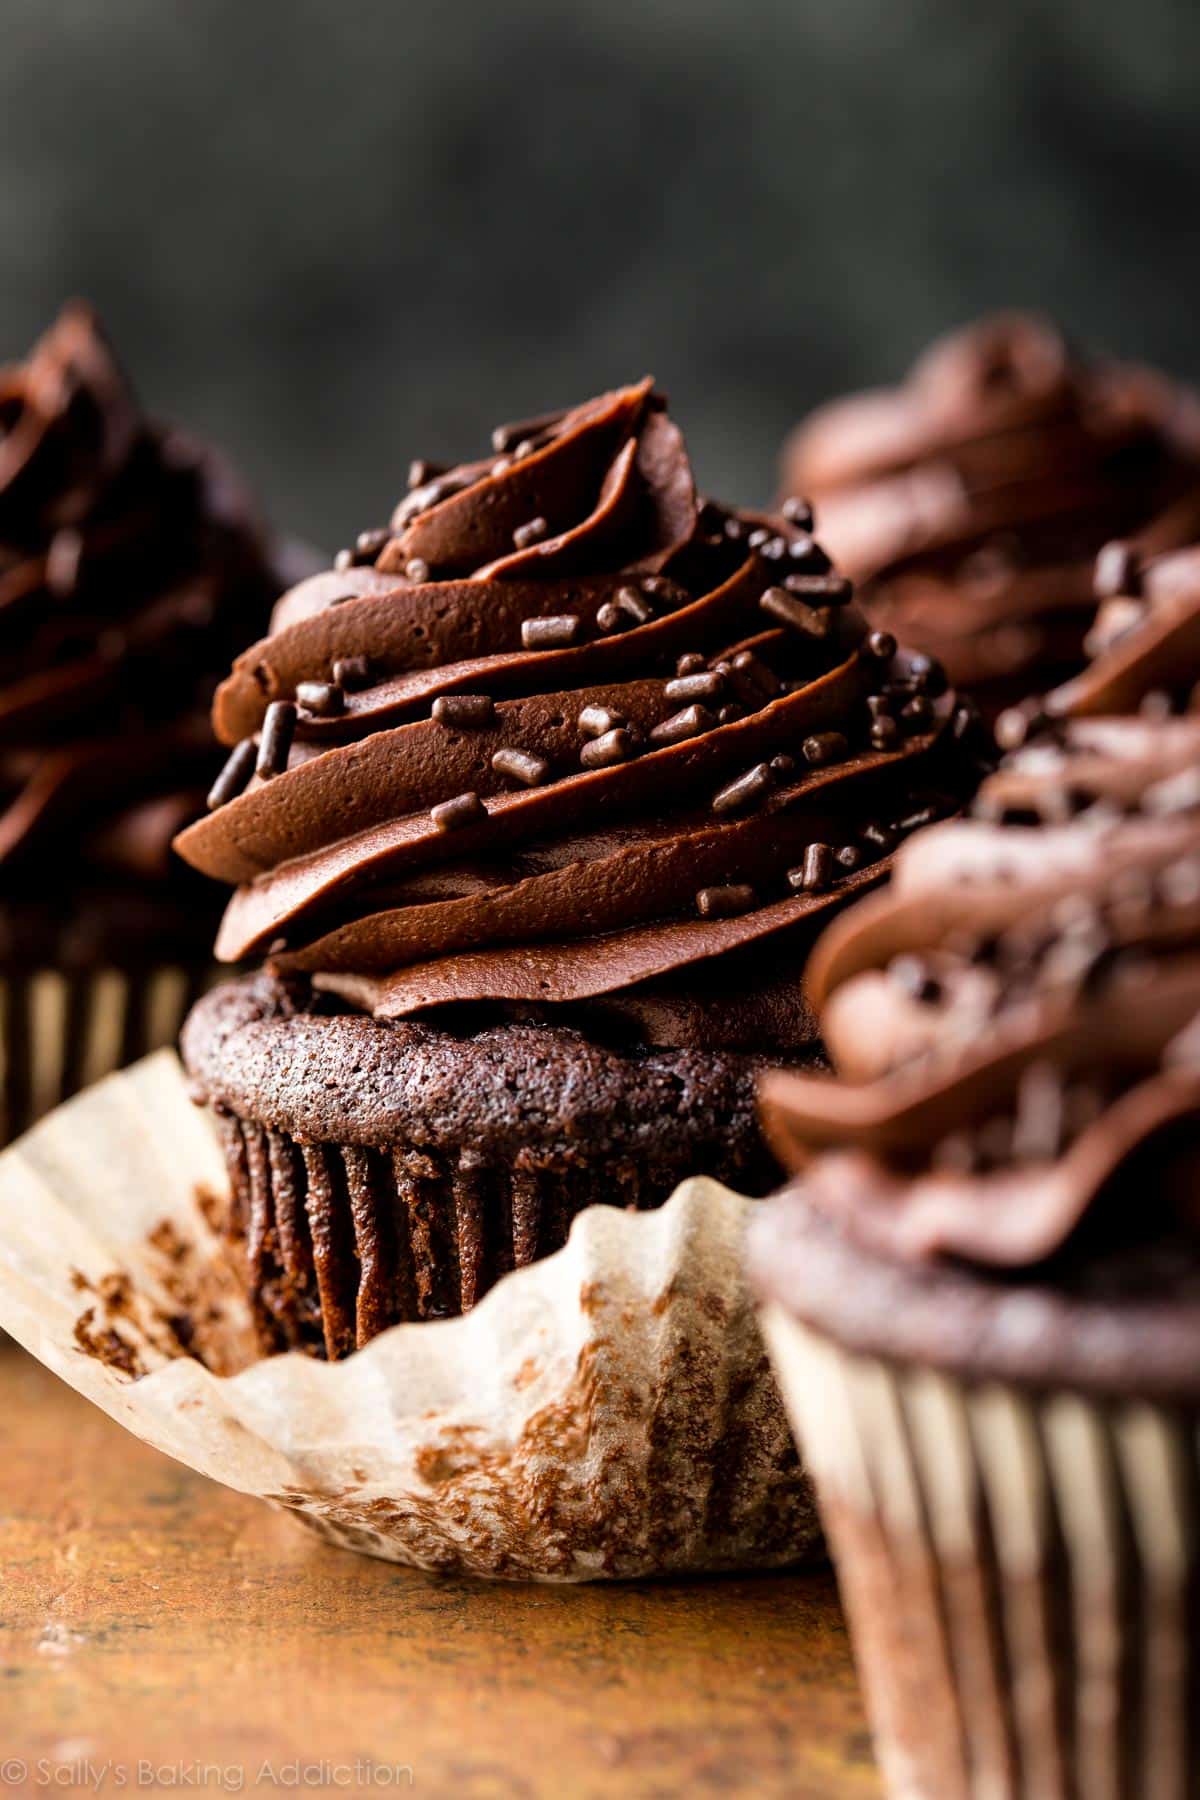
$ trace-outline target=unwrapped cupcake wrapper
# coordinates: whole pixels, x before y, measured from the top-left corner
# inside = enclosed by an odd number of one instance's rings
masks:
[[[495,1577],[565,1581],[784,1566],[820,1552],[815,1512],[741,1276],[742,1234],[751,1203],[703,1177],[685,1182],[660,1209],[640,1213],[593,1205],[575,1219],[565,1248],[508,1275],[464,1317],[396,1325],[339,1363],[297,1353],[258,1359],[252,1312],[223,1252],[219,1228],[230,1198],[224,1157],[206,1115],[190,1103],[177,1059],[164,1051],[76,1096],[0,1156],[0,1322],[33,1354],[147,1442],[217,1480],[285,1507],[334,1542],[397,1562]]]
[[[189,1008],[212,981],[213,965],[208,960],[192,965],[170,963],[134,968],[104,966],[85,970],[0,967],[0,1145],[6,1144],[75,1093],[109,1073],[175,1041]]]
[[[1198,1418],[1195,1409],[1019,1389],[1001,1384],[967,1385],[950,1375],[849,1354],[773,1306],[763,1316],[764,1334],[818,1495],[844,1598],[879,1755],[891,1794],[907,1800],[1184,1800],[1200,1791],[1200,1631],[1197,1618]]]

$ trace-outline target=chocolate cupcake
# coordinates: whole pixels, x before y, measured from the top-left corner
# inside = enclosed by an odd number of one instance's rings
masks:
[[[901,387],[847,398],[818,411],[790,437],[781,460],[784,490],[810,495],[820,510],[823,537],[838,562],[859,584],[859,598],[873,623],[943,661],[951,679],[992,711],[1067,678],[1078,669],[1092,609],[1092,561],[1107,540],[1141,530],[1196,483],[1200,460],[1200,413],[1195,395],[1146,368],[1082,359],[1051,324],[1032,316],[996,315],[944,339],[922,355]],[[1166,520],[1164,550],[1195,536],[1195,527]]]
[[[210,969],[214,907],[207,887],[172,863],[170,839],[199,810],[222,761],[206,717],[218,671],[267,613],[280,584],[247,500],[214,456],[144,418],[90,308],[69,305],[26,362],[0,372],[0,1098],[0,1143],[89,1080],[173,1038]]]
[[[773,1074],[763,1089],[768,1132],[797,1177],[752,1228],[751,1259],[774,1363],[818,1490],[846,1601],[881,1758],[893,1792],[916,1797],[1194,1793],[1200,1785],[1200,1642],[1192,1552],[1200,1525],[1200,1254],[1195,1181],[1200,1122],[1200,718],[1085,717],[1011,755],[979,792],[977,817],[917,835],[890,890],[844,916],[822,946],[813,989],[842,1081]]]
[[[763,1054],[799,1066],[821,1054],[799,979],[815,929],[849,896],[877,882],[901,836],[958,804],[981,748],[977,725],[933,663],[866,629],[798,505],[781,518],[751,518],[697,498],[683,438],[648,380],[571,410],[496,430],[489,456],[445,471],[418,464],[392,520],[278,603],[270,636],[241,656],[214,703],[216,731],[231,750],[220,808],[178,840],[193,867],[238,886],[217,941],[221,958],[267,957],[267,971],[202,1000],[183,1032],[183,1055],[198,1091],[218,1109],[235,1195],[229,1230],[246,1270],[266,1348],[299,1346],[341,1356],[392,1322],[465,1311],[506,1271],[561,1246],[574,1214],[592,1202],[652,1208],[691,1172],[761,1193],[774,1171],[754,1117],[753,1082]]]

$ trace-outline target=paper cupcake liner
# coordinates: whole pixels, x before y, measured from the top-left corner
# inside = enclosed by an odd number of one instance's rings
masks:
[[[116,1069],[175,1042],[189,1008],[211,982],[213,966],[207,960],[199,965],[162,964],[145,968],[103,967],[85,971],[66,971],[48,967],[24,971],[0,967],[0,1147],[9,1142],[73,1094]]]
[[[495,1577],[567,1581],[790,1565],[819,1551],[817,1520],[740,1271],[744,1223],[752,1203],[701,1177],[684,1183],[661,1209],[632,1213],[601,1204],[579,1214],[563,1250],[505,1276],[472,1312],[458,1318],[395,1326],[340,1363],[294,1353],[254,1361],[254,1320],[218,1236],[230,1198],[223,1154],[205,1115],[189,1102],[178,1060],[162,1052],[78,1095],[0,1156],[0,1323],[47,1365],[146,1441],[209,1476],[287,1508],[334,1542],[397,1562]]]
[[[269,1352],[304,1347],[342,1357],[394,1323],[442,1318],[469,1311],[506,1273],[552,1254],[566,1243],[574,1218],[596,1201],[637,1211],[661,1205],[677,1182],[634,1160],[554,1170],[501,1165],[467,1149],[443,1153],[399,1140],[385,1150],[335,1143],[302,1144],[288,1135],[226,1111],[216,1118],[230,1179],[231,1203],[226,1229],[238,1266],[243,1269],[262,1347]]]
[[[1196,1410],[1062,1393],[1036,1394],[999,1384],[969,1386],[948,1375],[846,1353],[775,1307],[762,1320],[777,1375],[817,1488],[842,1588],[879,1754],[891,1794],[911,1800],[1178,1800],[1200,1793],[1200,1621],[1197,1616],[1196,1562],[1200,1468]]]

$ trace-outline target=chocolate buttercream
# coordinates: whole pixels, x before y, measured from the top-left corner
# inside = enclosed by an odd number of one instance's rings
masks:
[[[981,785],[971,816],[918,833],[898,853],[892,886],[846,914],[822,940],[811,965],[811,992],[840,1081],[774,1075],[763,1087],[768,1134],[784,1162],[801,1172],[802,1205],[871,1257],[913,1268],[958,1265],[1036,1278],[1080,1298],[1109,1290],[1120,1273],[1151,1283],[1167,1255],[1170,1298],[1192,1308],[1200,1285],[1195,1183],[1200,1106],[1200,722],[1196,716],[1085,716],[1043,724]],[[1200,675],[1200,656],[1176,670],[1186,688]]]
[[[819,410],[788,440],[782,463],[785,491],[810,495],[819,506],[824,539],[841,566],[858,582],[861,602],[873,621],[941,659],[956,684],[998,704],[1068,676],[1079,666],[1093,609],[1092,560],[1102,544],[1158,521],[1160,551],[1193,539],[1195,502],[1173,505],[1195,488],[1200,467],[1200,407],[1195,396],[1149,369],[1086,359],[1074,353],[1059,330],[1042,319],[1016,314],[989,317],[932,345],[898,388],[853,396]]]
[[[568,411],[497,431],[492,456],[433,474],[422,467],[387,527],[363,533],[334,569],[299,585],[278,603],[269,635],[241,655],[215,698],[214,725],[231,752],[227,800],[177,840],[193,867],[238,886],[217,941],[223,959],[265,954],[276,973],[299,973],[381,1019],[481,1003],[558,1018],[583,1005],[657,1042],[713,1044],[721,1035],[716,993],[727,997],[732,1042],[744,1042],[757,1015],[778,1047],[812,1045],[812,1018],[796,983],[780,984],[780,970],[801,965],[816,920],[885,870],[892,847],[912,827],[955,808],[983,739],[936,666],[868,630],[806,522],[738,513],[698,498],[682,436],[649,378]],[[723,988],[718,969],[731,963],[765,991],[758,1013]]]
[[[0,372],[0,866],[4,878],[0,954],[89,960],[123,950],[163,955],[174,945],[200,951],[211,924],[201,895],[185,904],[170,860],[171,839],[198,810],[218,765],[206,716],[217,671],[267,613],[278,585],[259,525],[244,493],[213,454],[146,419],[90,308],[70,304],[25,362]]]

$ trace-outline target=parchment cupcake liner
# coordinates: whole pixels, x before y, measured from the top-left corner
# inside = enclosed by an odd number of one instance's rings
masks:
[[[0,1146],[6,1144],[75,1093],[118,1068],[175,1042],[188,1009],[212,981],[213,965],[207,959],[197,966],[166,963],[142,968],[104,967],[81,971],[42,967],[25,970],[0,966]]]
[[[164,1051],[76,1096],[0,1156],[0,1324],[62,1377],[145,1440],[213,1478],[287,1508],[333,1542],[390,1560],[492,1577],[565,1581],[782,1566],[819,1553],[819,1526],[741,1275],[741,1238],[750,1203],[703,1177],[686,1182],[660,1209],[637,1213],[597,1204],[577,1216],[564,1249],[505,1276],[474,1310],[459,1318],[396,1325],[340,1363],[295,1353],[255,1360],[255,1324],[218,1236],[230,1199],[224,1157],[205,1115],[190,1103],[177,1059]]]
[[[1033,1394],[1000,1384],[966,1385],[954,1377],[845,1352],[772,1306],[762,1319],[774,1366],[818,1493],[841,1585],[888,1792],[907,1800],[1180,1800],[1200,1792],[1196,1566],[1199,1420],[1194,1410],[1060,1393]]]
[[[469,1147],[445,1153],[399,1139],[386,1149],[334,1143],[307,1144],[224,1110],[216,1119],[230,1177],[228,1237],[245,1273],[261,1344],[265,1349],[320,1348],[332,1357],[344,1356],[393,1323],[449,1317],[471,1309],[503,1275],[553,1253],[565,1244],[574,1218],[597,1201],[635,1211],[656,1207],[668,1197],[677,1179],[634,1159],[551,1170],[489,1160]]]

